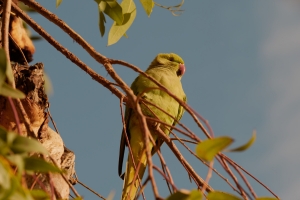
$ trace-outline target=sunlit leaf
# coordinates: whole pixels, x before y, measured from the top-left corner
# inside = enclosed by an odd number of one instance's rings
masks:
[[[20,183],[17,183],[20,182],[20,180],[17,181],[19,182],[16,182],[16,179],[14,179],[12,188],[14,188],[13,191],[8,199],[13,200],[37,200],[35,199],[34,199],[30,193],[30,191],[24,187],[20,186]]]
[[[105,33],[105,25],[106,21],[105,16],[102,11],[99,11],[99,25],[101,36],[103,37]]]
[[[207,196],[207,199],[210,200],[242,200],[242,199],[231,194],[220,191],[212,191],[214,192],[209,192]]]
[[[17,182],[13,180],[16,180],[16,177],[12,177],[12,179],[10,181],[11,183],[9,188],[7,189],[5,189],[1,190],[0,195],[0,199],[23,199],[21,195],[19,194],[20,193],[16,194],[17,193],[16,191],[16,187],[14,187],[18,184],[13,184]]]
[[[202,159],[206,161],[212,161],[216,154],[223,150],[233,142],[233,139],[229,137],[223,136],[225,137],[221,137],[209,139],[203,141],[196,146],[196,154]]]
[[[29,12],[35,12],[37,11],[29,7],[22,2],[18,2],[18,6],[24,11]]]
[[[32,189],[34,190],[30,190],[30,192],[31,196],[35,199],[33,200],[50,200],[50,199],[49,195],[44,191],[42,190]]]
[[[22,155],[17,154],[14,154],[6,156],[7,159],[16,166],[17,166],[19,175],[21,175],[24,169],[24,157],[20,156]]]
[[[83,198],[81,197],[77,197],[72,199],[70,200],[83,200]],[[107,199],[106,198],[106,200],[107,200]]]
[[[37,36],[30,36],[30,38],[33,42],[34,41],[42,40],[42,37],[35,35]]]
[[[62,2],[62,0],[56,0],[56,8],[58,8]]]
[[[45,83],[44,85],[45,91],[48,96],[52,94],[53,92],[53,88],[51,80],[49,76],[44,72],[44,77]]]
[[[249,141],[245,144],[236,148],[229,150],[227,151],[234,152],[239,151],[243,151],[247,150],[250,146],[253,146],[251,145],[255,142],[256,138],[256,131],[254,130],[252,134],[252,136]]]
[[[202,193],[198,190],[192,190],[190,193],[188,200],[197,200],[202,199]]]
[[[25,169],[30,171],[45,172],[55,172],[59,173],[62,172],[59,168],[48,162],[40,158],[36,157],[26,157],[25,159],[24,157]]]
[[[4,128],[0,126],[0,154],[2,155],[6,155],[12,151],[10,149],[9,146],[6,141],[7,141],[7,132]]]
[[[123,16],[122,9],[121,5],[115,0],[95,0],[98,4],[99,12],[103,12],[107,15],[118,24],[122,24],[123,20]]]
[[[149,18],[151,14],[154,6],[154,1],[152,0],[140,0],[141,3],[145,11],[148,16]]]
[[[24,99],[26,97],[24,93],[17,89],[15,89],[6,83],[4,83],[6,82],[2,83],[2,85],[0,89],[0,94],[3,96],[14,98]]]
[[[11,149],[16,153],[22,153],[33,152],[45,154],[45,155],[49,153],[47,151],[45,148],[41,143],[34,139],[29,138],[17,135],[16,133],[8,132],[8,134],[12,134],[16,135],[16,137],[11,145]]]
[[[10,176],[14,175],[13,174],[13,173],[8,162],[7,161],[4,157],[0,156],[0,188],[2,188],[6,190],[10,188],[11,183]]]
[[[9,149],[9,147],[13,142],[13,141],[17,136],[17,134],[9,134],[7,130],[4,128],[0,126],[0,134],[1,142],[3,145],[7,145]],[[1,146],[1,150],[3,147],[4,146]]]
[[[136,16],[136,7],[133,0],[123,0],[121,4],[122,8],[123,8],[124,20],[122,24],[123,25],[118,25],[114,22],[109,32],[108,39],[108,46],[113,44],[117,42],[126,32],[129,28],[133,22]]]
[[[202,193],[200,191],[196,190],[189,191],[187,190],[182,190],[184,189],[180,190],[172,194],[168,197],[167,196],[166,200],[197,200],[202,199]]]
[[[0,49],[0,88],[5,81],[6,77],[6,75],[7,61],[5,51],[2,49]]]

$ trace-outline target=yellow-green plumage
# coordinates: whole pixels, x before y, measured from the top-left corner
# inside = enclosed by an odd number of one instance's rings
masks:
[[[181,84],[180,80],[185,71],[184,61],[176,54],[171,53],[169,54],[158,54],[147,69],[145,73],[157,80],[161,84],[180,99],[186,102],[186,97]],[[158,88],[158,86],[143,75],[139,75],[132,84],[131,88],[136,95],[141,95],[141,98],[154,104],[162,109],[177,120],[180,120],[183,114],[183,109],[178,102],[166,93],[159,89],[148,89],[151,88]],[[128,136],[134,159],[136,167],[140,161],[141,165],[139,171],[139,178],[142,179],[147,163],[146,155],[144,150],[145,146],[142,133],[136,113],[132,109],[127,107],[125,112],[126,132]],[[126,168],[122,196],[122,200],[131,200],[135,198],[139,185],[138,178],[133,185],[132,183],[135,173],[135,169],[130,155],[129,153]],[[160,120],[170,125],[175,125],[175,120],[157,108],[148,104],[147,106],[140,104],[143,114],[149,117],[153,117],[157,116]],[[119,175],[121,175],[123,158],[124,158],[124,151],[126,142],[124,129],[123,131],[120,145],[119,166]],[[154,131],[153,127],[149,127],[153,139],[157,142],[157,136]],[[169,136],[169,128],[161,125],[160,128]],[[150,141],[148,145],[152,151],[153,145]]]

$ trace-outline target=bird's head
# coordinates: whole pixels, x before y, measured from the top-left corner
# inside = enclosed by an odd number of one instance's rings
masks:
[[[167,68],[173,71],[174,71],[179,78],[181,78],[185,72],[185,67],[184,62],[182,58],[176,54],[172,53],[161,53],[156,56],[156,57],[152,62],[147,70],[158,67],[162,67]]]

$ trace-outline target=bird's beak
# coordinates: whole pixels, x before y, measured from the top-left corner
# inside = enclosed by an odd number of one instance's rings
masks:
[[[179,68],[177,72],[177,75],[181,77],[184,75],[185,71],[185,65],[181,63],[179,64]]]

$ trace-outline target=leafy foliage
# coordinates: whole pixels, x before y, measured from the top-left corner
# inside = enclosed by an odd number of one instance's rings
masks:
[[[29,190],[25,183],[22,181],[23,177],[22,176],[26,174],[32,174],[32,172],[46,173],[50,172],[57,173],[61,173],[61,170],[55,166],[49,163],[37,155],[42,154],[47,155],[48,153],[46,149],[36,140],[18,135],[16,133],[8,131],[1,127],[0,128],[0,199],[17,199],[21,200],[25,199],[32,200],[43,200],[50,199],[49,195],[45,191],[41,190]],[[34,154],[37,156],[28,156]]]
[[[5,52],[3,49],[0,49],[0,94],[4,96],[15,98],[25,98],[25,95],[20,91],[16,89],[15,89],[5,82],[6,80],[6,78],[9,82],[13,82],[13,76],[11,67],[9,63],[7,60]]]
[[[215,156],[221,151],[231,144],[233,141],[233,139],[229,137],[225,136],[223,137],[221,137],[209,139],[203,141],[197,145],[196,150],[196,154],[202,159],[206,161],[212,161]]]
[[[121,24],[119,24],[115,21],[112,26],[109,32],[108,39],[108,45],[111,45],[117,42],[120,38],[126,34],[126,32],[129,28],[133,22],[136,16],[136,7],[133,1],[131,0],[123,0],[123,1],[121,4],[124,19]]]
[[[245,144],[236,148],[229,150],[228,151],[234,152],[247,150],[250,146],[253,146],[251,145],[255,142],[256,138],[256,131],[254,130],[252,134],[252,136],[249,141]]]
[[[227,147],[233,142],[233,139],[229,137],[225,136],[221,137],[219,137],[215,138],[207,139],[203,141],[196,146],[196,152],[197,156],[206,161],[212,161],[215,156],[220,152],[222,151]],[[248,142],[243,145],[227,151],[233,152],[237,152],[244,151],[251,147],[254,142],[255,142],[256,136],[256,131],[253,131],[253,132],[252,136]]]
[[[195,200],[202,199],[202,193],[200,191],[196,190],[190,190],[192,191],[185,190],[182,190],[178,191],[166,198],[166,200]]]

